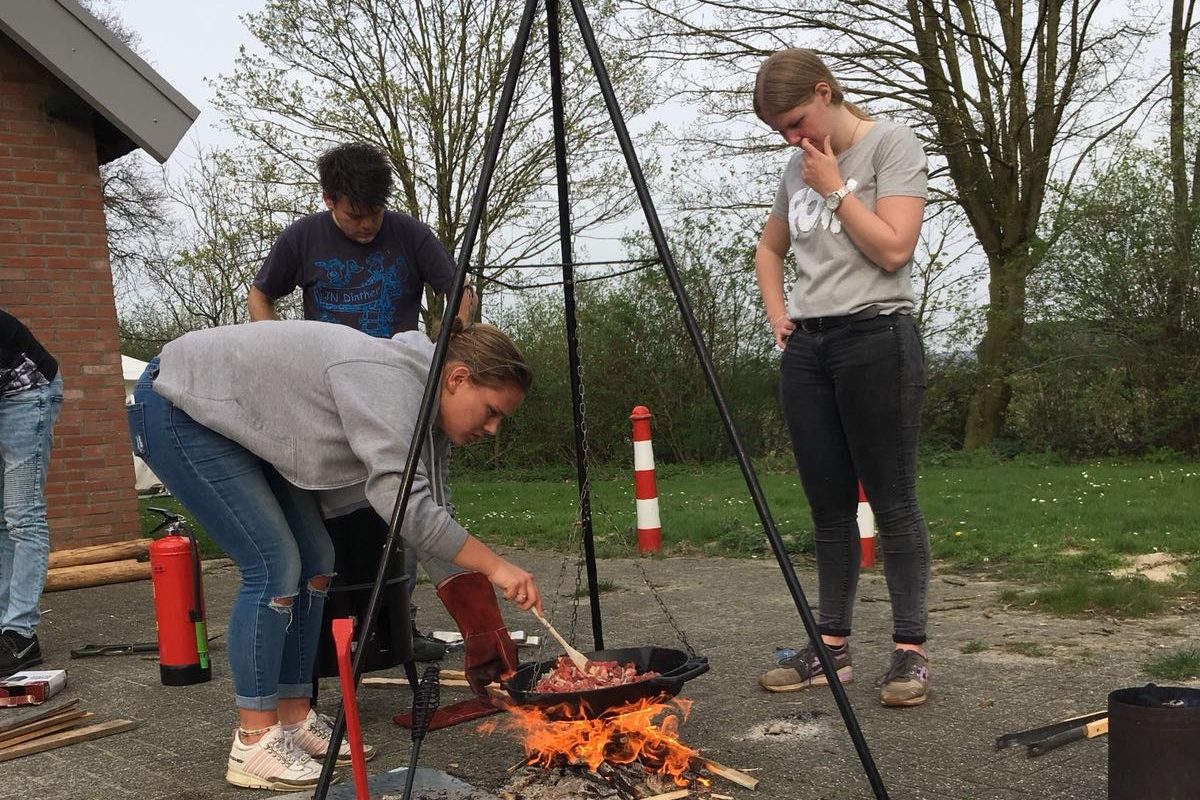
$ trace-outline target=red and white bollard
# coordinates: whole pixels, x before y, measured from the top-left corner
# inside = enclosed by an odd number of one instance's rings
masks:
[[[873,511],[867,500],[861,482],[858,482],[858,491],[857,521],[860,537],[861,556],[860,561],[860,568],[869,568],[875,565],[875,520]]]
[[[650,425],[651,414],[645,406],[636,406],[631,413],[634,449],[635,489],[638,549],[644,553],[660,552],[661,547],[661,529]]]

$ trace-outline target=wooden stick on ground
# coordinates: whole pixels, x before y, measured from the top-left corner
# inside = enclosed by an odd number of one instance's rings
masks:
[[[103,722],[37,739],[0,751],[0,762],[57,748],[76,743],[104,737],[132,730],[139,724],[135,721],[122,719]]]
[[[72,720],[78,720],[86,716],[87,712],[80,710],[73,710],[34,721],[16,727],[0,734],[0,749],[12,743],[17,743],[13,740],[31,733],[35,735],[44,735],[46,729],[64,722]]]
[[[89,564],[103,563],[126,559],[141,559],[148,556],[151,539],[136,539],[119,542],[78,548],[59,550],[49,554],[48,568],[52,569]]]
[[[645,798],[645,800],[680,800],[689,797],[691,794],[690,790],[686,789],[679,789]]]
[[[753,790],[758,786],[759,780],[743,772],[702,757],[696,756],[692,760],[710,772],[745,788]]]
[[[77,727],[93,717],[95,713],[80,711],[58,718],[54,718],[35,724],[39,726],[23,732],[11,734],[0,740],[0,752],[25,742],[65,730]]]
[[[78,704],[79,700],[75,699],[56,707],[44,710],[37,714],[21,718],[12,722],[0,725],[0,736],[2,736],[15,730],[15,729],[24,727],[32,723],[44,720],[67,712],[72,709]]]

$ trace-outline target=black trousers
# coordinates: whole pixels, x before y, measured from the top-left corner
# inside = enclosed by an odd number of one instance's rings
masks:
[[[893,617],[893,641],[918,645],[926,640],[927,596],[930,572],[930,534],[916,497],[916,451],[925,386],[924,350],[913,318],[895,313],[810,332],[798,327],[789,339],[780,367],[781,404],[814,525],[819,587],[819,628],[825,635],[850,636],[860,560],[860,543],[857,522],[857,482],[861,482],[877,520]]]

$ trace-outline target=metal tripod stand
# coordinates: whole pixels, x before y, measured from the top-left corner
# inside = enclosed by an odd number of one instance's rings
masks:
[[[569,0],[659,257],[760,520],[808,636],[817,645],[816,652],[826,675],[836,675],[832,660],[819,635],[818,626],[769,509],[757,477],[737,429],[671,253],[582,0]],[[559,22],[559,0],[546,0],[548,25],[562,257],[582,523],[594,636],[597,650],[603,646],[584,452],[582,408],[580,403],[569,195],[568,191]],[[455,280],[445,307],[448,319],[460,305],[470,263],[532,27],[540,0],[526,0],[458,257]],[[366,618],[359,626],[359,643],[370,641],[381,605],[382,593],[406,510],[426,429],[431,422],[438,381],[430,380],[426,385],[376,581],[370,597]],[[840,680],[831,680],[829,687],[877,800],[889,800],[886,789]],[[339,711],[314,798],[325,800],[345,728],[344,711]],[[441,325],[429,374],[439,376],[445,361],[451,325]],[[354,682],[361,677],[366,646],[357,647],[353,665]]]

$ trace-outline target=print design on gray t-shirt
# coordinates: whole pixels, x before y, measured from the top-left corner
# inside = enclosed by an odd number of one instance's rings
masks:
[[[802,190],[795,192],[790,199],[789,208],[789,224],[792,240],[799,240],[819,223],[822,228],[836,235],[842,231],[841,220],[825,204],[825,198],[810,187],[805,186]],[[851,193],[859,186],[857,179],[850,178],[844,182]]]

